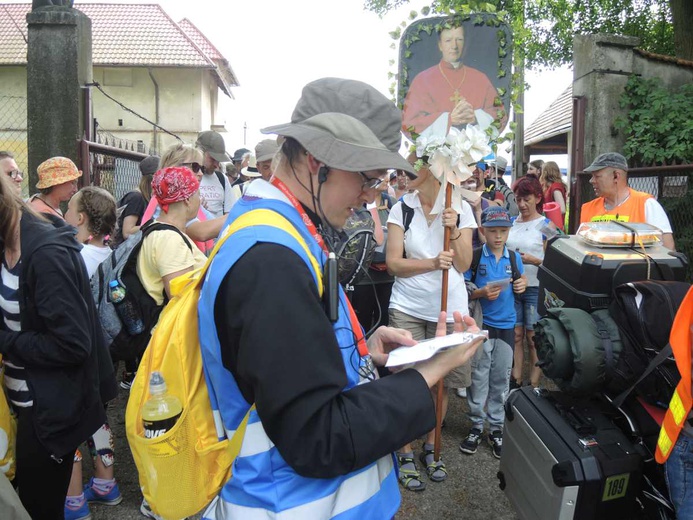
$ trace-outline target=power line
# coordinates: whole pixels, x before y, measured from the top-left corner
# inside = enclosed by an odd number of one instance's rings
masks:
[[[97,88],[103,95],[117,104],[123,109],[148,123],[166,133],[174,137],[183,143],[183,140],[177,135],[169,131],[134,111],[120,102],[104,91],[98,82],[91,82],[93,83],[88,83],[84,86],[90,87],[93,86]]]
[[[3,6],[5,11],[7,15],[13,23],[22,36],[26,44],[28,45],[28,41],[27,38],[22,29],[12,16],[7,7],[8,6]]]

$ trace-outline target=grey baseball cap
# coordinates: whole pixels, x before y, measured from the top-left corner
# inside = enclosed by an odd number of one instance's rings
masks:
[[[504,157],[500,156],[499,156],[494,159],[487,161],[488,164],[495,167],[499,173],[505,173],[505,171],[507,167],[508,161]]]
[[[415,177],[415,170],[399,153],[401,142],[401,112],[394,104],[372,86],[359,81],[335,78],[322,78],[306,85],[292,115],[290,123],[268,127],[260,131],[266,134],[276,134],[295,139],[312,155],[327,166],[347,171],[365,171],[381,169],[402,169]]]
[[[139,163],[139,168],[142,175],[153,175],[159,168],[160,156],[148,156]]]
[[[609,152],[600,155],[595,159],[591,165],[584,169],[584,172],[594,172],[609,167],[617,168],[628,172],[628,165],[625,157],[618,153],[613,152]]]
[[[255,147],[255,153],[256,161],[260,162],[272,159],[276,153],[280,149],[276,139],[266,139],[259,142]]]
[[[227,162],[232,160],[225,151],[225,144],[222,136],[218,133],[214,131],[204,131],[199,134],[196,143],[197,146],[207,153],[218,162]]]

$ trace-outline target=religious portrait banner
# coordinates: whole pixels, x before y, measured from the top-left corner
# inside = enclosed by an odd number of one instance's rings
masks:
[[[403,131],[413,140],[417,136],[423,134],[446,136],[452,126],[461,129],[470,124],[477,125],[482,131],[494,125],[500,134],[507,125],[509,109],[511,73],[511,33],[509,27],[491,14],[476,14],[471,16],[437,17],[427,18],[415,21],[404,30],[400,42],[398,81],[398,103],[403,109]]]

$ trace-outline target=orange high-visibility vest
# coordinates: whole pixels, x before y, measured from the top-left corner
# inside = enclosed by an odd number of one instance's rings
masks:
[[[612,210],[607,210],[604,204],[604,198],[600,197],[591,201],[584,203],[581,208],[580,219],[580,223],[591,222],[601,222],[617,220],[621,222],[642,223],[646,223],[645,212],[645,204],[648,199],[653,198],[651,194],[630,189],[630,194],[627,200]]]
[[[693,406],[692,388],[692,368],[691,364],[693,340],[693,286],[688,292],[676,315],[670,336],[670,342],[681,379],[672,397],[661,428],[656,450],[655,457],[658,463],[663,464],[667,459],[684,425],[686,419]]]

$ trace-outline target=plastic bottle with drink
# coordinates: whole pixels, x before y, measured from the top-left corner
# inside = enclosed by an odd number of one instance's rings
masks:
[[[151,373],[149,386],[151,398],[144,403],[142,410],[142,416],[145,438],[155,438],[163,435],[175,425],[182,412],[182,405],[180,400],[174,395],[168,394],[165,380],[160,372],[155,371]]]
[[[117,280],[112,280],[109,284],[109,292],[110,300],[114,305],[115,309],[125,328],[128,333],[133,336],[144,332],[145,328],[144,324],[137,311],[130,300],[126,299],[126,288]]]

